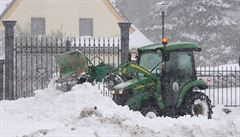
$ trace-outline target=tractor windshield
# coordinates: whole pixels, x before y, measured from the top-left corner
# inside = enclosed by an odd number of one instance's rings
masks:
[[[143,53],[141,56],[141,58],[139,62],[139,65],[146,69],[153,72],[154,74],[156,71],[156,69],[161,69],[160,67],[162,66],[159,64],[162,60],[162,56],[161,52],[157,53],[158,52],[146,52],[148,53]],[[153,67],[154,69],[153,71],[152,71]],[[155,66],[156,68],[154,68]],[[157,65],[159,66],[156,66]]]

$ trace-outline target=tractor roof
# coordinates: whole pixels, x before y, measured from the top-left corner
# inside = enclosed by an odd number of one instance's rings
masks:
[[[178,50],[187,50],[187,49],[191,50],[200,51],[201,49],[196,43],[186,42],[179,42],[177,43],[170,43],[166,45],[166,49],[169,51]],[[153,44],[142,47],[137,50],[144,51],[150,51],[158,49],[163,49],[164,46],[163,45],[158,43],[159,44]]]

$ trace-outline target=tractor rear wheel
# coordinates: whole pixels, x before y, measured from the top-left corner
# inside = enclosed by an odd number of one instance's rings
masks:
[[[183,115],[190,114],[192,116],[200,116],[198,115],[206,116],[210,119],[213,112],[212,111],[212,107],[211,102],[207,95],[203,94],[205,93],[197,92],[191,92],[186,95],[184,100],[183,101],[182,106],[180,108],[180,114]]]

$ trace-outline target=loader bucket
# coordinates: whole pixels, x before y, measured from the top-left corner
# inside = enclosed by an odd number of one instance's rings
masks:
[[[59,66],[60,70],[60,79],[67,79],[80,76],[85,73],[88,73],[89,68],[88,67],[88,63],[86,58],[82,52],[78,51],[74,51],[74,52],[65,53],[61,55],[56,56],[56,61]]]

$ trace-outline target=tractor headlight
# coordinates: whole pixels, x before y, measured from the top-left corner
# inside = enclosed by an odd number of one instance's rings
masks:
[[[119,90],[118,92],[119,94],[123,94],[123,90]]]
[[[111,93],[114,94],[115,94],[115,90],[112,90]]]

